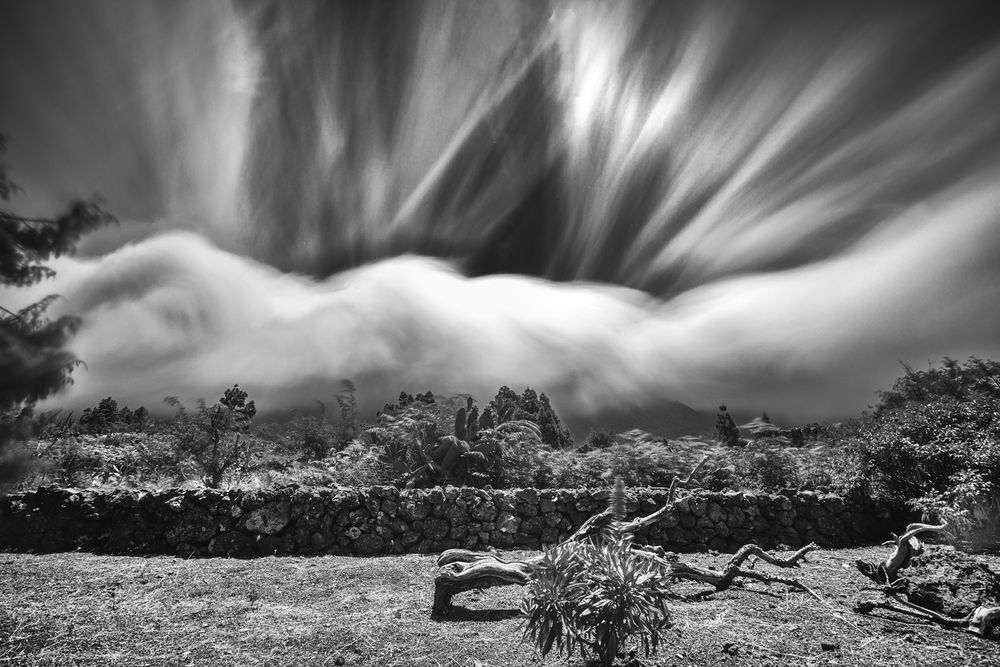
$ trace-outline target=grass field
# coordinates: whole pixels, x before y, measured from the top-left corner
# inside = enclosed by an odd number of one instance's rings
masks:
[[[434,556],[370,558],[337,557],[185,560],[171,557],[134,558],[73,553],[48,555],[0,553],[0,665],[504,665],[565,664],[566,660],[551,656],[543,662],[528,644],[521,644],[520,588],[508,587],[459,595],[453,618],[433,622],[429,616],[435,571]],[[674,627],[667,631],[661,653],[636,665],[1000,665],[999,643],[886,615],[865,617],[850,611],[855,598],[876,596],[853,566],[854,559],[879,560],[887,550],[871,548],[815,552],[795,575],[821,595],[823,603],[806,594],[751,583],[698,600],[673,602]],[[703,566],[721,566],[726,555],[690,554],[684,559]],[[676,584],[676,593],[689,596],[705,590],[704,585]]]

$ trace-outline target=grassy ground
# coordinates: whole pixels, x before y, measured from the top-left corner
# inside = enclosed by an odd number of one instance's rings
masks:
[[[461,606],[449,621],[430,621],[435,557],[344,558],[338,557],[186,560],[169,557],[137,558],[78,554],[35,555],[0,553],[0,665],[503,665],[565,664],[565,659],[540,660],[529,645],[521,644],[520,588],[509,587],[459,595],[454,601]],[[674,624],[659,655],[643,662],[654,665],[1000,665],[1000,643],[892,617],[855,615],[850,609],[855,598],[878,596],[861,590],[867,583],[854,568],[853,559],[881,560],[887,549],[854,549],[813,553],[796,575],[823,598],[823,604],[808,595],[752,583],[699,600],[673,603]],[[683,559],[704,566],[722,566],[726,555],[692,554]],[[688,595],[704,590],[703,585],[677,584],[676,592]]]

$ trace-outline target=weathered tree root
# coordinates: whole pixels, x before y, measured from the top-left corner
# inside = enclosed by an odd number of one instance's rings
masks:
[[[910,563],[913,557],[923,553],[924,546],[915,536],[927,532],[945,532],[948,523],[937,525],[914,523],[908,525],[904,534],[892,541],[886,542],[883,546],[895,544],[895,548],[892,554],[882,563],[874,564],[859,560],[856,563],[858,570],[868,578],[883,586],[890,586],[896,581],[899,570],[906,568]]]
[[[460,549],[452,549],[441,553],[437,562],[439,569],[435,579],[435,590],[432,616],[437,617],[448,613],[453,595],[466,591],[506,585],[526,585],[533,567],[541,560],[541,556],[517,561],[508,561],[495,555]],[[770,575],[741,567],[747,559],[753,556],[773,565],[786,568],[797,567],[809,552],[818,549],[817,545],[809,544],[786,558],[779,558],[750,543],[736,552],[721,572],[667,559],[663,550],[657,547],[633,546],[632,553],[640,557],[651,559],[664,568],[672,577],[709,584],[719,590],[728,589],[737,578],[751,579],[770,584],[780,584],[815,595],[811,590],[795,579]],[[610,508],[587,519],[563,544],[590,539],[601,540],[613,535],[628,535],[661,519],[673,506],[673,499],[678,485],[683,486],[690,482],[695,471],[705,462],[704,458],[684,481],[674,477],[665,505],[650,515],[626,522],[616,520]]]
[[[1000,632],[1000,607],[977,606],[969,615],[962,617],[949,617],[901,598],[896,584],[900,581],[899,571],[908,567],[913,557],[923,553],[923,545],[915,536],[927,532],[945,532],[947,523],[939,525],[910,524],[904,533],[895,540],[884,544],[889,545],[896,544],[893,552],[883,563],[875,564],[859,561],[855,562],[860,572],[880,585],[887,600],[865,600],[855,603],[855,612],[868,613],[877,608],[908,615],[938,624],[942,627],[967,631],[982,637],[996,637]]]

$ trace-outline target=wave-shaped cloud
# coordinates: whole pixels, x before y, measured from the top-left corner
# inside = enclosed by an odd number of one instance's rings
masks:
[[[220,249],[195,234],[173,232],[95,259],[62,258],[54,263],[57,278],[28,290],[10,290],[2,295],[7,303],[23,302],[51,291],[64,295],[57,310],[81,315],[84,322],[72,349],[87,365],[75,371],[75,384],[53,402],[83,407],[109,395],[131,404],[158,405],[165,395],[213,398],[234,381],[245,387],[265,410],[291,409],[330,395],[345,377],[358,383],[364,408],[371,409],[405,391],[468,392],[487,400],[500,385],[531,386],[550,394],[559,410],[578,423],[590,416],[638,409],[652,411],[671,399],[705,410],[722,400],[745,410],[763,409],[795,419],[825,418],[857,412],[900,371],[896,360],[917,364],[945,356],[1000,354],[1000,316],[992,306],[1000,295],[1000,283],[991,265],[999,246],[994,233],[1000,222],[1000,194],[982,182],[963,184],[905,213],[842,256],[790,270],[735,277],[702,286],[665,302],[628,288],[588,283],[560,283],[513,275],[468,278],[442,261],[413,256],[397,257],[344,272],[322,281],[284,272]]]

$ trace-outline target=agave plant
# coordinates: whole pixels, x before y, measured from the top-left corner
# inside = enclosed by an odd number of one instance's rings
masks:
[[[621,536],[602,542],[569,542],[548,550],[534,569],[520,609],[527,616],[523,640],[532,642],[544,657],[556,646],[560,656],[565,649],[568,658],[578,649],[585,661],[590,653],[603,666],[609,666],[632,639],[637,640],[646,656],[657,651],[661,631],[669,625],[669,613],[666,603],[669,592],[668,577],[653,561],[636,556],[631,550],[630,539]]]

